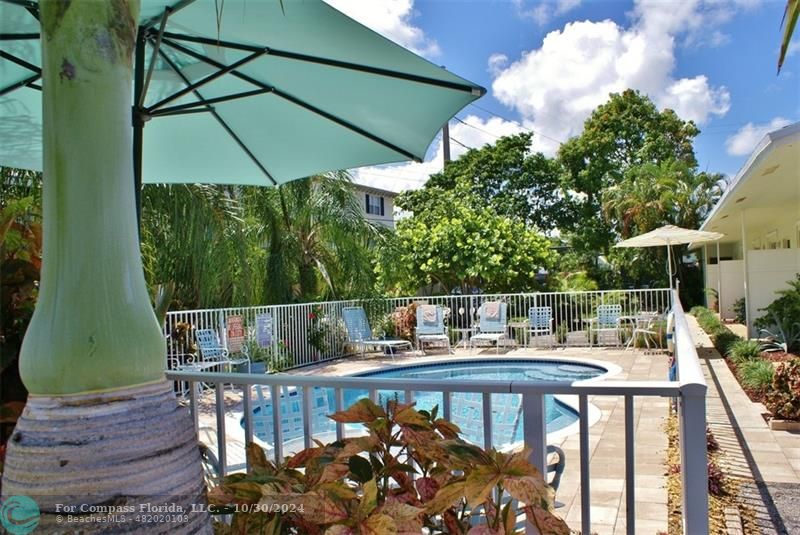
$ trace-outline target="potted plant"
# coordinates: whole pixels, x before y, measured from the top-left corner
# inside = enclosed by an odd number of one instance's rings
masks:
[[[243,350],[249,357],[251,362],[250,367],[250,373],[261,374],[266,373],[271,352],[269,348],[261,347],[255,339],[248,339],[243,346]]]

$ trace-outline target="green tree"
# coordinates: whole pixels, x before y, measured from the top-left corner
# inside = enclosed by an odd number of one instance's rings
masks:
[[[553,231],[570,218],[560,182],[560,168],[558,162],[539,153],[532,153],[530,149],[532,134],[524,133],[501,138],[493,144],[477,149],[472,149],[447,165],[443,171],[431,176],[425,187],[406,197],[405,203],[408,210],[415,211],[419,205],[423,206],[431,188],[438,188],[468,193],[482,205],[489,204],[498,214],[516,218],[545,232]]]
[[[417,209],[412,216],[398,221],[395,239],[385,250],[384,260],[377,265],[382,283],[402,293],[414,293],[421,288],[437,285],[439,291],[449,292],[459,287],[463,292],[477,287],[486,292],[521,291],[536,287],[535,277],[539,268],[550,265],[552,254],[547,240],[517,219],[498,214],[490,207],[481,207],[478,198],[459,192],[432,187],[427,190],[428,199],[424,206]],[[400,196],[398,204],[406,209],[405,201],[409,196]]]
[[[563,187],[572,192],[569,198],[575,213],[574,224],[564,229],[573,233],[573,245],[579,249],[607,253],[615,238],[616,220],[596,217],[602,212],[603,192],[623,182],[627,174],[634,168],[647,164],[658,166],[665,162],[676,161],[693,170],[697,166],[692,143],[699,131],[692,121],[682,121],[671,109],[659,111],[647,97],[634,90],[629,89],[620,94],[611,94],[609,101],[598,107],[586,121],[582,134],[569,140],[559,148],[558,158],[564,170]]]
[[[283,303],[295,300],[311,301],[323,298],[340,298],[366,294],[374,283],[369,247],[381,240],[382,231],[366,220],[353,193],[354,189],[349,175],[344,172],[326,174],[292,182],[275,188],[247,188],[243,195],[249,221],[255,224],[266,254],[266,266],[263,284],[265,303]]]
[[[258,249],[253,246],[255,239],[245,223],[241,206],[233,188],[207,185],[144,185],[142,197],[141,247],[146,278],[150,287],[174,281],[173,308],[181,309],[226,307],[256,302],[259,288],[255,269],[259,264]]]

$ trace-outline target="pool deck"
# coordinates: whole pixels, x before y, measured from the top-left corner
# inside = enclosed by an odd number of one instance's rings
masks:
[[[293,373],[305,375],[346,375],[377,369],[453,359],[534,358],[556,357],[609,362],[619,367],[618,373],[611,378],[618,380],[664,380],[667,375],[667,359],[666,355],[635,350],[596,348],[523,349],[502,350],[498,356],[493,348],[471,352],[459,349],[453,356],[442,352],[421,356],[411,353],[393,358],[371,354],[364,358],[350,358],[302,368]],[[588,401],[600,410],[600,418],[590,428],[589,442],[591,453],[591,501],[592,531],[600,535],[625,533],[624,397],[619,396],[590,396]],[[667,442],[663,427],[668,409],[668,399],[655,397],[636,397],[634,406],[635,454],[636,533],[654,533],[667,530],[667,498],[664,461]],[[573,529],[581,529],[581,513],[578,433],[550,441],[564,449],[567,462],[556,499],[564,505],[557,510]],[[229,471],[242,469],[244,461],[244,433],[239,424],[242,412],[241,391],[225,391],[227,452]],[[213,396],[203,396],[199,413],[201,439],[214,448],[216,427]]]

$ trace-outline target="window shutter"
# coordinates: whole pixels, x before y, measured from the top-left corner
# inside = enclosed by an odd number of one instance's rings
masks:
[[[368,193],[366,194],[365,195],[365,209],[366,213],[370,213],[370,202],[369,204],[370,197]]]
[[[384,216],[385,215],[384,204],[384,197],[380,197],[380,216]]]

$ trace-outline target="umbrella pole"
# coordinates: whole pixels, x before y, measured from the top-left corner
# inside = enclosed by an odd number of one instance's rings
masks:
[[[667,242],[667,247],[668,259],[667,257],[668,264],[669,282],[671,291],[674,287],[672,267],[671,252],[671,245],[668,239]]]
[[[137,231],[141,243],[142,179],[142,162],[144,118],[141,113],[141,95],[144,85],[145,43],[143,34],[140,29],[137,33],[135,48],[134,73],[134,86],[132,118],[133,132],[133,159],[134,193],[135,198]]]

